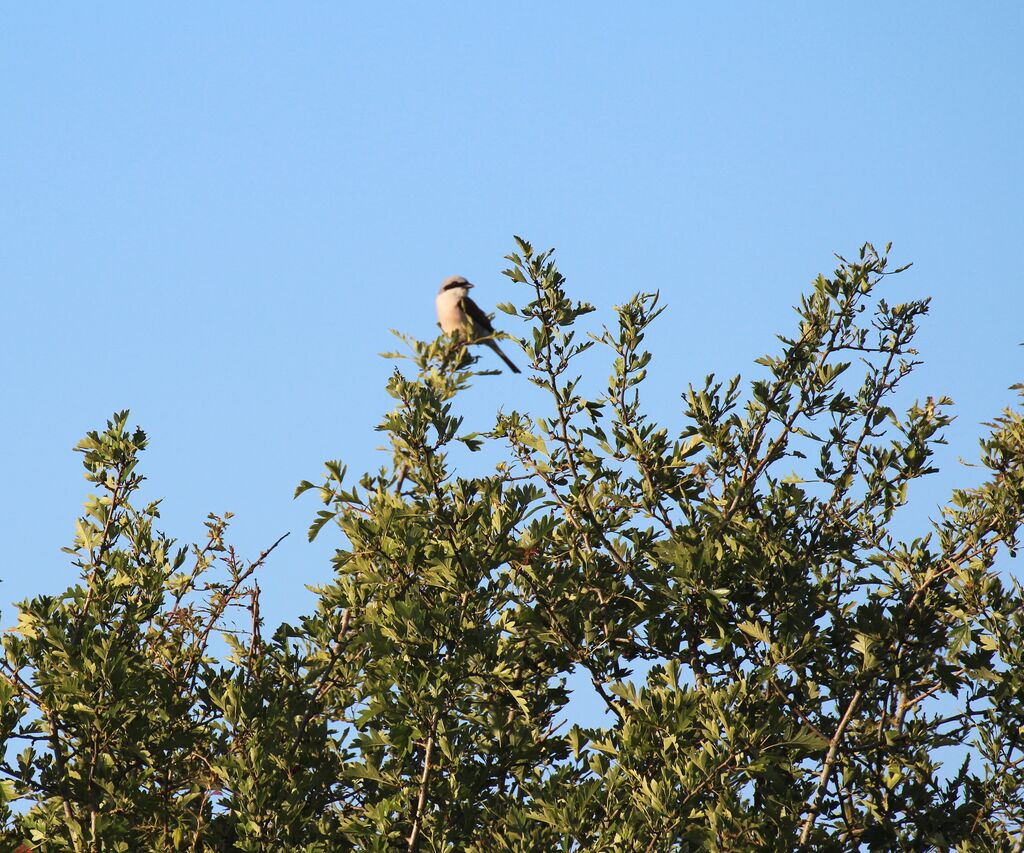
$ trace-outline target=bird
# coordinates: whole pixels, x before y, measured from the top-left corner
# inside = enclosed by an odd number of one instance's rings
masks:
[[[475,286],[462,276],[451,276],[443,281],[436,297],[436,307],[439,324],[446,334],[451,335],[461,332],[467,335],[470,341],[479,338],[484,338],[480,342],[490,347],[505,363],[513,373],[521,373],[517,367],[491,338],[495,333],[491,320],[468,295],[469,290]]]

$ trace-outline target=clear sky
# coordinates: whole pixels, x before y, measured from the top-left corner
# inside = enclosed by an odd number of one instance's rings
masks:
[[[87,490],[73,443],[122,407],[150,434],[148,495],[164,497],[164,529],[186,542],[200,537],[207,512],[236,512],[234,539],[250,557],[291,530],[262,577],[270,626],[311,608],[305,585],[328,578],[332,535],[310,547],[304,538],[316,499],[291,500],[296,482],[319,477],[323,459],[341,457],[356,474],[384,463],[374,426],[389,404],[382,387],[391,366],[376,354],[394,346],[389,327],[423,338],[436,335],[433,293],[447,274],[466,274],[485,309],[517,295],[500,273],[514,233],[556,249],[572,292],[598,305],[598,324],[634,291],[660,289],[669,308],[648,340],[657,356],[649,396],[652,411],[679,426],[679,392],[708,373],[746,372],[795,321],[791,308],[812,278],[865,241],[894,242],[893,257],[915,267],[890,284],[892,302],[931,294],[934,310],[919,339],[924,366],[913,393],[952,395],[959,407],[943,474],[911,496],[925,515],[972,472],[957,468],[956,457],[976,458],[980,424],[1014,399],[1007,386],[1024,378],[1024,289],[1019,258],[1024,216],[1024,4],[737,3],[109,4],[6,4],[0,14],[0,260],[5,484],[0,492],[0,602],[61,589],[73,579],[62,553]],[[527,408],[538,399],[521,378],[505,374],[480,383],[462,403],[473,427],[487,427],[496,404]]]

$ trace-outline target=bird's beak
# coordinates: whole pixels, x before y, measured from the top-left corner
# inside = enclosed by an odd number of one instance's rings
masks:
[[[471,289],[475,286],[471,283],[468,282],[464,285],[467,290],[470,289]]]

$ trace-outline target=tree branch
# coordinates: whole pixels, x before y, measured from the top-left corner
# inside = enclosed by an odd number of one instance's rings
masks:
[[[412,816],[412,827],[408,838],[407,853],[414,853],[418,850],[420,829],[422,824],[423,810],[426,804],[428,781],[431,768],[431,761],[434,742],[434,733],[432,725],[431,732],[426,741],[422,772],[417,800],[414,806]]]
[[[817,787],[813,796],[810,809],[802,829],[799,845],[801,849],[806,848],[810,834],[821,804],[822,799],[837,758],[840,743],[851,718],[862,696],[862,692],[859,688],[854,694],[831,740],[828,752],[819,778]]]

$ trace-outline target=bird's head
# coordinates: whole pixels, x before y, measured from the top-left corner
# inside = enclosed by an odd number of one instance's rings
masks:
[[[451,276],[443,281],[440,288],[439,293],[443,293],[449,291],[457,290],[463,293],[467,292],[474,286],[464,276]]]

